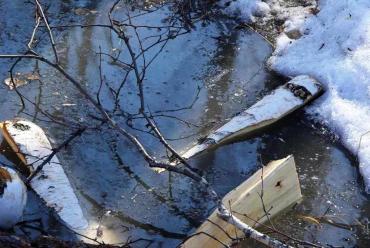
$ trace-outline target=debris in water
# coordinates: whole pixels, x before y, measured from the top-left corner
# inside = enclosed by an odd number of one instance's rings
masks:
[[[34,73],[29,73],[23,74],[19,73],[15,73],[15,74],[13,77],[13,82],[11,77],[7,78],[4,80],[4,84],[8,86],[10,90],[14,90],[12,89],[17,88],[25,85],[29,83],[29,81],[35,80],[39,80],[40,76]]]
[[[264,211],[264,206],[270,210],[268,215],[273,216],[300,200],[302,196],[295,163],[292,155],[285,158],[271,162],[266,166],[258,171],[244,182],[240,185],[228,193],[222,200],[225,205],[230,207],[235,215],[248,225],[253,226],[257,223],[253,220],[258,220],[258,225],[268,220]],[[198,247],[213,247],[211,248],[225,247],[221,244],[231,245],[233,240],[229,238],[235,236],[242,237],[245,235],[240,231],[236,230],[235,226],[228,223],[221,219],[218,215],[218,211],[215,211],[197,230],[194,236],[186,241],[182,246],[187,248]],[[263,189],[269,189],[263,199],[262,205],[260,195]],[[206,233],[210,236],[202,235],[196,235],[196,233]],[[216,239],[209,237],[216,237]]]
[[[9,229],[13,227],[16,223],[20,221],[23,215],[23,211],[27,201],[27,190],[23,182],[19,177],[15,171],[9,168],[0,167],[0,228],[5,229]]]
[[[45,201],[46,205],[52,208],[66,225],[73,230],[77,231],[87,229],[88,223],[84,216],[80,205],[73,189],[56,155],[54,155],[35,178],[30,181],[30,185],[35,192]],[[42,129],[32,122],[24,120],[17,120],[13,121],[7,121],[0,124],[4,138],[23,163],[23,166],[31,172],[37,169],[52,153],[53,149],[47,137]]]
[[[249,134],[274,123],[298,109],[304,106],[319,96],[322,91],[321,85],[314,79],[306,75],[302,75],[294,78],[286,84],[276,89],[268,95],[263,98],[245,111],[234,117],[227,123],[206,137],[197,142],[199,143],[182,155],[185,158],[190,158],[204,151],[232,140],[238,137]]]

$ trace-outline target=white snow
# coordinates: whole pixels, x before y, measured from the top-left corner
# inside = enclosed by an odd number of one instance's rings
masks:
[[[9,229],[13,227],[16,223],[20,221],[23,215],[23,211],[27,201],[27,190],[21,179],[20,179],[15,171],[11,169],[3,167],[0,167],[0,169],[5,170],[9,173],[11,177],[11,181],[7,181],[3,194],[0,194],[0,228]]]
[[[246,110],[239,115],[235,117],[212,133],[207,138],[208,142],[204,142],[193,147],[182,155],[185,158],[189,158],[216,144],[219,144],[225,141],[232,135],[237,132],[245,130],[245,131],[254,126],[263,126],[273,122],[285,116],[303,105],[304,101],[300,98],[296,96],[288,89],[284,86],[281,86],[276,89]],[[310,92],[312,96],[316,96],[321,91],[321,86],[311,77],[302,75],[290,80],[289,83],[304,87]]]
[[[88,227],[88,223],[84,216],[78,200],[70,183],[56,155],[54,156],[49,163],[44,166],[42,170],[30,183],[31,186],[35,191],[46,203],[50,208],[54,209],[57,214],[64,223],[70,228],[76,231],[82,230]],[[19,120],[14,122],[6,121],[4,126],[17,145],[21,154],[23,154],[28,164],[31,165],[35,169],[49,156],[52,151],[52,147],[45,134],[41,128],[34,123],[24,120]]]
[[[259,0],[240,0],[236,1],[230,0],[223,0],[220,5],[227,6],[225,9],[225,13],[233,15],[237,14],[241,17],[247,21],[255,22],[255,17],[262,17],[268,15],[270,11],[270,8],[268,4]]]
[[[337,132],[348,149],[358,155],[360,170],[365,182],[367,191],[370,192],[370,134],[367,134],[370,130],[370,0],[347,0],[343,1],[333,0],[320,0],[319,5],[320,12],[316,15],[312,15],[303,22],[301,18],[291,17],[284,27],[288,29],[299,29],[304,35],[296,40],[289,39],[286,35],[281,35],[277,42],[277,48],[269,62],[271,68],[287,76],[293,76],[305,74],[315,77],[326,86],[326,94],[307,111]]]

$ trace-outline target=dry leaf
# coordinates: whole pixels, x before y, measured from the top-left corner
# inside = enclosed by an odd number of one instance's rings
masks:
[[[5,85],[7,85],[8,86],[10,90],[12,90],[16,87],[22,86],[28,83],[26,80],[22,80],[18,78],[13,78],[13,82],[11,79],[12,78],[6,78],[4,81]]]
[[[14,90],[14,86],[18,88],[19,87],[27,84],[32,80],[39,80],[40,78],[38,74],[34,73],[27,73],[23,74],[19,73],[16,73],[13,77],[13,82],[10,77],[5,79],[4,82],[4,84],[8,86],[10,90]]]
[[[311,223],[311,224],[315,224],[319,226],[321,229],[321,224],[319,220],[317,218],[310,216],[298,216],[301,218],[305,221]]]
[[[28,80],[39,80],[40,78],[40,76],[38,74],[34,73],[25,73],[27,74],[23,74],[23,78],[24,77]]]

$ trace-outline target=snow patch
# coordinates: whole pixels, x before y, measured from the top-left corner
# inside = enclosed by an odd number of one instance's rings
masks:
[[[225,7],[225,13],[231,15],[237,15],[241,17],[243,19],[247,21],[253,22],[255,21],[255,17],[262,17],[268,15],[270,12],[270,8],[268,4],[259,0],[241,0],[233,1],[225,0],[221,2],[221,5]]]
[[[358,155],[360,169],[366,185],[366,190],[370,192],[370,79],[370,0],[348,0],[344,1],[332,0],[320,0],[320,12],[316,15],[312,15],[304,22],[299,18],[291,17],[284,27],[288,29],[293,28],[302,30],[304,34],[299,40],[292,40],[283,35],[278,38],[276,50],[268,62],[271,68],[287,76],[294,76],[302,74],[308,74],[320,80],[327,88],[326,95],[307,110],[319,120],[329,126],[340,135],[342,141],[350,151]]]
[[[288,37],[285,33],[281,33],[283,34],[280,34],[277,40],[276,44],[276,48],[274,52],[276,54],[278,54],[283,55],[290,45],[292,44],[293,40]]]

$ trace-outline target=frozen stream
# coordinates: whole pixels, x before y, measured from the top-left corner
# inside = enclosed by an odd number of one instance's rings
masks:
[[[264,163],[293,153],[297,163],[304,196],[303,202],[274,220],[278,229],[299,238],[344,247],[370,247],[369,229],[366,225],[370,214],[369,197],[365,195],[355,159],[346,152],[324,128],[315,126],[300,112],[281,123],[253,137],[220,148],[191,161],[199,168],[204,170],[209,180],[220,194],[225,194],[250,176],[259,166],[259,153]],[[251,31],[234,29],[235,23],[220,18],[204,26],[198,25],[196,30],[170,41],[147,71],[145,93],[151,112],[189,106],[197,98],[192,108],[170,114],[175,117],[185,120],[188,124],[160,115],[156,120],[163,133],[179,151],[185,150],[212,128],[249,106],[265,93],[286,81],[266,70],[264,65],[272,51],[271,47],[260,37]],[[110,129],[104,128],[100,131],[86,133],[59,156],[72,183],[77,190],[79,198],[91,225],[100,226],[102,241],[119,244],[129,239],[145,238],[152,241],[151,247],[174,247],[208,215],[213,207],[196,187],[189,180],[167,173],[157,174],[147,167],[145,163],[130,144],[119,138]],[[99,76],[99,49],[107,53],[115,52],[123,47],[110,31],[99,28],[82,29],[76,28],[61,32],[57,37],[58,50],[63,65],[91,91],[97,91]],[[52,70],[40,65],[41,79],[20,88],[23,94],[54,115],[84,123],[89,120],[89,114],[94,114],[87,102],[75,91],[71,84]],[[33,23],[33,6],[22,1],[0,1],[0,53],[20,53],[32,29],[27,23]],[[111,1],[51,1],[49,20],[56,20],[53,24],[75,22],[92,24],[106,22],[105,12],[110,7]],[[45,128],[55,144],[62,142],[73,131],[66,127],[40,120],[42,113],[36,113],[30,104],[23,113],[19,113],[20,107],[17,95],[0,84],[0,120],[18,117],[29,118]],[[29,192],[30,198],[27,209],[26,219],[42,218],[44,227],[49,233],[70,239],[74,236],[60,225],[33,194]],[[122,91],[123,107],[127,112],[136,112],[138,104],[135,82],[129,78]],[[319,216],[326,214],[341,216],[334,221],[356,226],[350,229],[326,223],[319,225],[307,221],[301,216]],[[159,158],[166,157],[157,140],[148,134],[132,130],[149,148]],[[122,81],[122,76],[117,68],[104,58],[103,69],[106,82]],[[160,10],[139,20],[143,23],[160,23],[169,10]],[[0,81],[6,78],[10,63],[0,61]],[[34,62],[20,63],[16,71],[27,72],[35,68]],[[41,53],[50,55],[51,49],[41,44]],[[0,162],[11,164],[9,157],[0,155]],[[108,96],[103,96],[103,104],[112,107]],[[136,244],[140,248],[149,242],[143,241]],[[133,120],[134,125],[141,126],[140,121]],[[145,29],[141,35],[149,35]]]

